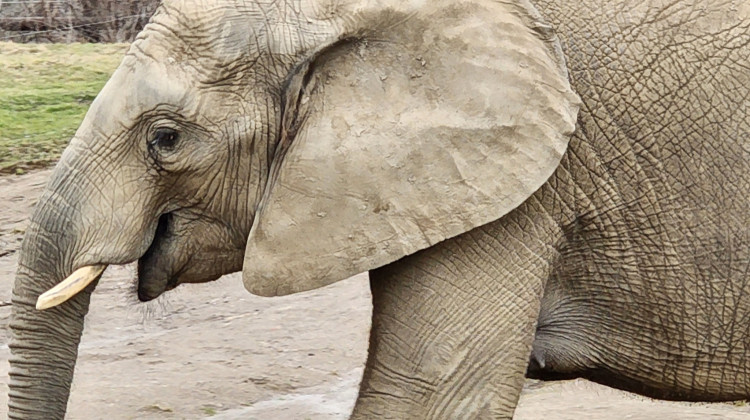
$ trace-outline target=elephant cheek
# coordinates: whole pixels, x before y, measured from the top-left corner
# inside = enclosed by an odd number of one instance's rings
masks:
[[[244,249],[237,249],[217,250],[201,252],[194,254],[190,259],[187,264],[180,269],[179,274],[175,276],[174,285],[186,283],[202,283],[215,280],[225,274],[240,271],[244,260]]]

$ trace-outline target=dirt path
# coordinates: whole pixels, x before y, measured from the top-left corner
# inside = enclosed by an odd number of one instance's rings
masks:
[[[353,403],[365,358],[370,306],[365,274],[312,292],[273,299],[254,297],[245,291],[237,274],[207,285],[184,285],[157,301],[146,305],[138,303],[133,292],[132,267],[110,267],[95,293],[82,344],[69,410],[70,419],[274,419],[345,419]],[[654,401],[579,380],[555,383],[528,382],[515,418],[525,420],[574,419],[749,419],[749,407],[727,404],[694,404]],[[49,173],[43,171],[19,177],[0,177],[0,301],[8,301],[20,240],[27,218]],[[7,395],[7,335],[4,327],[0,332],[0,418],[5,418]],[[10,308],[0,306],[0,322],[6,327]]]

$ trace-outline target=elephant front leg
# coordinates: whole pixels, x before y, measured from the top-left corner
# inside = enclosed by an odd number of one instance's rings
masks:
[[[511,419],[523,385],[545,280],[553,251],[544,238],[527,236],[517,224],[499,221],[467,233],[370,273],[374,308],[368,360],[352,419]]]

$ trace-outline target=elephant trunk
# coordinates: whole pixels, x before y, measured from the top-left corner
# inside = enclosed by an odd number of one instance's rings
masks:
[[[17,275],[13,295],[12,319],[10,325],[11,337],[9,345],[12,355],[10,359],[9,406],[8,419],[60,419],[64,418],[71,383],[77,355],[78,347],[83,328],[83,320],[89,306],[90,290],[80,293],[64,305],[42,312],[34,308],[36,297],[45,290],[45,285],[53,285],[55,281],[50,279],[49,274],[37,275],[28,269],[20,268]]]
[[[70,194],[62,193],[52,185],[67,177],[54,174],[52,183],[43,196],[32,218],[22,246],[12,296],[12,310],[10,322],[10,360],[9,407],[8,418],[13,419],[60,419],[64,418],[80,340],[84,323],[84,317],[88,310],[93,284],[64,304],[42,311],[34,309],[38,296],[70,274],[78,254],[77,235],[71,226],[75,226],[76,212],[70,202]],[[71,187],[71,183],[61,182]]]

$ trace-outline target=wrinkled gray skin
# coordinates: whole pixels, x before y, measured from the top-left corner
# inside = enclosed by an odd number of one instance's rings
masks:
[[[371,271],[374,310],[369,357],[353,418],[511,418],[526,373],[539,377],[581,376],[655,397],[692,400],[729,400],[749,397],[750,241],[750,126],[748,122],[750,74],[750,17],[744,1],[625,1],[535,0],[535,6],[560,39],[572,86],[583,102],[567,151],[547,182],[513,211],[495,221]],[[279,16],[303,16],[310,11],[276,3],[235,8],[233,1],[193,11],[178,2],[166,1],[95,103],[61,160],[31,222],[24,244],[13,294],[9,418],[63,418],[91,287],[61,306],[43,312],[33,309],[37,296],[82,265],[97,263],[119,264],[139,260],[139,298],[148,301],[181,283],[208,281],[242,268],[245,245],[267,182],[281,128],[287,76],[321,43],[301,28],[303,19],[280,25]],[[241,40],[231,38],[239,27],[252,31],[259,20],[286,42],[278,55],[263,52],[268,39],[259,35],[236,56],[215,55]],[[166,139],[149,147],[155,126],[176,128],[181,136],[174,146]],[[346,18],[349,28],[376,26],[379,13]],[[316,9],[332,15],[339,13],[332,3]],[[341,27],[334,24],[317,31],[334,33]]]

